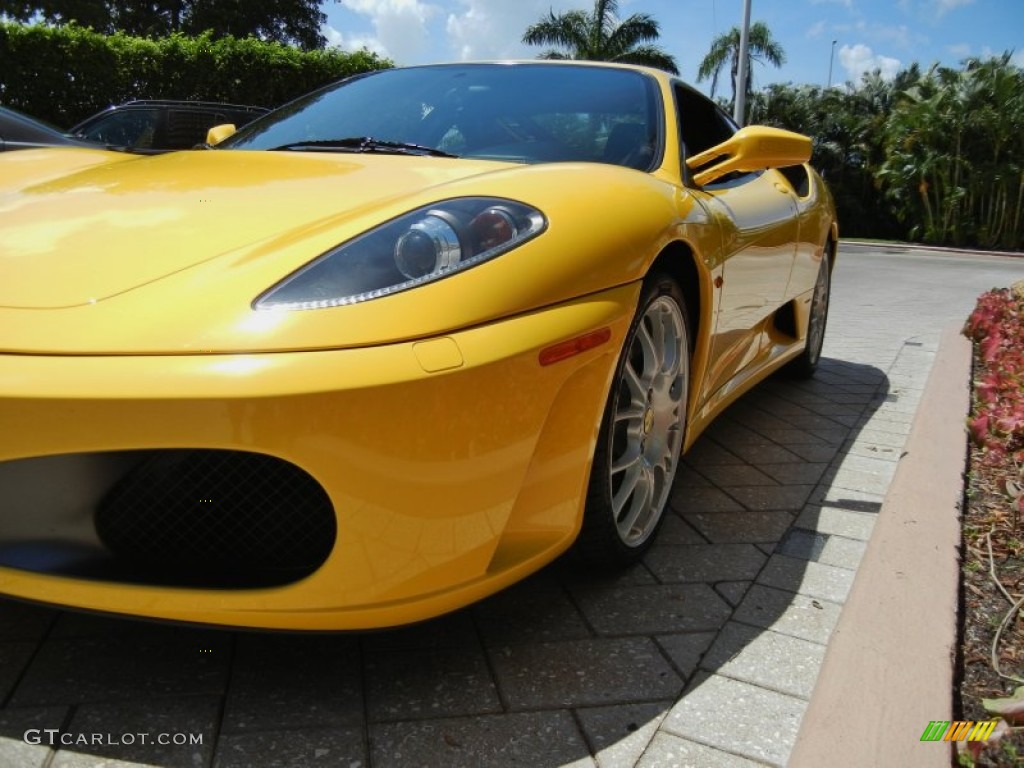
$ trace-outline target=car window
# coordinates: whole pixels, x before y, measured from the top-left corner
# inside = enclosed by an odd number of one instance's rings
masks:
[[[115,111],[99,117],[79,130],[76,135],[82,138],[113,146],[134,147],[142,149],[151,148],[157,140],[160,122],[160,111],[155,109],[131,109]]]
[[[687,86],[676,84],[675,89],[676,104],[682,140],[688,156],[698,154],[728,139],[736,132],[737,128],[731,119],[712,101]]]
[[[232,122],[225,114],[203,110],[172,109],[168,111],[167,124],[166,147],[172,149],[186,149],[191,148],[205,141],[208,129],[216,125],[225,123]]]
[[[717,105],[709,99],[687,86],[677,83],[674,88],[680,131],[683,158],[692,157],[725,141],[735,134],[738,128],[731,118]],[[706,188],[733,186],[744,183],[758,175],[749,173],[733,172],[717,179]]]
[[[220,146],[224,148],[269,149],[295,143],[368,136],[374,139],[435,147],[457,155],[520,162],[586,161],[618,164],[636,168],[650,168],[660,155],[660,103],[653,79],[636,71],[567,65],[556,67],[519,64],[515,65],[448,65],[384,71],[336,84],[286,106],[237,133]]]

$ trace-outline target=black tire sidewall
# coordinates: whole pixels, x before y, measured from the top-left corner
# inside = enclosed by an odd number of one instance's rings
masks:
[[[821,336],[816,350],[810,349],[810,318],[808,322],[808,326],[804,348],[801,353],[785,366],[785,372],[796,378],[811,378],[815,374],[821,358],[831,300],[831,267],[834,250],[834,244],[830,241],[825,247],[819,269],[825,271],[826,301],[825,312],[821,322]],[[818,280],[815,280],[815,291],[817,290]],[[814,299],[812,294],[812,313]]]
[[[619,383],[640,323],[651,304],[662,297],[670,297],[679,308],[683,323],[688,361],[692,356],[692,337],[685,299],[677,283],[667,274],[659,272],[650,275],[645,279],[635,314],[624,340],[606,401],[592,463],[582,527],[576,548],[589,563],[600,566],[620,566],[636,562],[652,544],[665,517],[665,510],[668,506],[667,497],[657,521],[643,541],[635,545],[629,545],[620,537],[612,511],[612,495],[610,469],[613,435],[612,424],[621,390]],[[684,430],[689,394],[689,380],[684,396]],[[681,459],[677,454],[676,467]],[[689,361],[687,367],[687,379],[689,375]]]

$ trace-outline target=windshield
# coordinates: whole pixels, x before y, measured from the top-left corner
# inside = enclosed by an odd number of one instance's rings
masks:
[[[386,70],[334,84],[292,102],[247,126],[216,147],[220,149],[301,149],[313,146],[322,151],[337,141],[337,151],[368,151],[375,146],[369,140],[436,149],[449,155],[529,163],[567,161],[605,162],[643,169],[652,168],[660,154],[660,107],[654,80],[638,72],[616,68],[531,64],[478,64],[433,66]]]
[[[23,141],[40,140],[61,140],[64,136],[61,130],[46,121],[31,117],[11,108],[0,106],[0,138]]]

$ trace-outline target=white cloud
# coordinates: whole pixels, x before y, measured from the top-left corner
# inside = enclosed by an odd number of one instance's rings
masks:
[[[428,48],[429,42],[428,22],[441,10],[436,6],[419,0],[341,0],[342,4],[351,11],[367,16],[371,19],[374,29],[374,36],[362,40],[370,49],[393,58],[399,63],[408,63]]]
[[[940,17],[953,10],[959,7],[966,6],[971,4],[976,0],[936,0],[935,4],[937,16]]]
[[[455,58],[462,60],[514,58],[533,58],[543,49],[522,44],[521,37],[526,28],[546,16],[551,10],[556,14],[580,6],[580,2],[572,0],[519,0],[513,3],[506,0],[459,0],[460,12],[448,14],[446,26],[449,44]],[[623,7],[620,11],[628,16]]]
[[[874,53],[868,46],[859,43],[853,46],[843,45],[839,51],[839,61],[846,71],[849,78],[855,82],[859,82],[863,74],[879,69],[884,79],[892,79],[897,73],[901,66],[900,60]]]
[[[327,47],[344,48],[344,42],[342,32],[327,24],[321,27],[321,31],[327,41]]]
[[[959,44],[951,45],[947,47],[949,53],[962,59],[970,56],[971,52],[971,46],[966,43],[961,43]]]
[[[816,38],[821,36],[825,29],[826,25],[824,21],[818,21],[809,28],[806,33],[806,37],[811,38]]]
[[[1017,66],[1024,68],[1024,50],[1022,50],[1014,53],[1011,57],[1011,62]]]
[[[347,37],[340,31],[329,25],[325,25],[321,30],[327,40],[327,46],[341,49],[345,51],[357,51],[365,49],[383,56],[389,55],[384,45],[377,38],[355,36]]]

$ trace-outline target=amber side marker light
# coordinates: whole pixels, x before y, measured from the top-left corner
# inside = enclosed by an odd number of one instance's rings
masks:
[[[606,327],[553,345],[542,350],[539,354],[539,362],[541,366],[551,365],[599,346],[609,341],[611,337],[611,329]]]

